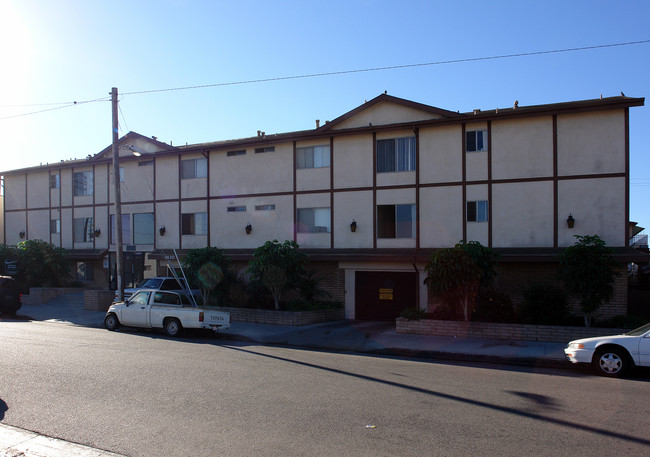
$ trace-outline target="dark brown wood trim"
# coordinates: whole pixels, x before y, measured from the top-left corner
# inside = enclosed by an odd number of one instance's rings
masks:
[[[462,235],[463,241],[467,241],[467,220],[466,222],[467,214],[466,215],[467,209],[466,207],[467,203],[467,173],[466,150],[466,124],[462,123],[461,135],[462,135],[461,143],[462,163],[462,179],[461,183],[462,189]]]
[[[157,173],[157,162],[156,157],[153,157],[153,165],[152,163],[153,171],[153,201],[151,202],[153,206],[154,220],[154,250],[157,249],[158,231],[159,230],[158,225],[157,192],[157,179],[156,181]]]
[[[553,232],[553,247],[558,247],[559,241],[559,197],[558,193],[559,189],[558,170],[558,130],[557,115],[554,114],[552,118],[552,144],[553,152],[552,150],[553,158],[553,207],[554,223]]]
[[[210,156],[209,151],[204,151],[203,155],[206,159],[207,174],[206,185],[205,200],[207,208],[206,207],[207,217],[207,246],[211,246],[211,220],[210,187]]]
[[[28,186],[29,188],[28,181],[28,175],[29,174],[25,173],[25,206],[26,210],[25,215],[25,225],[24,229],[25,233],[25,240],[29,240],[29,199]]]
[[[492,171],[492,122],[488,120],[487,124],[488,140],[487,163],[488,185],[488,247],[492,248],[493,242],[492,243],[493,232],[493,216],[492,218],[493,211],[492,186],[493,188]]]
[[[178,243],[179,249],[183,249],[182,240],[183,236],[182,231],[182,201],[183,203],[182,194],[182,171],[181,156],[179,153],[178,158],[178,168],[177,172],[178,174],[177,178],[178,182],[178,237]]]
[[[420,173],[420,143],[419,130],[416,126],[414,129],[416,148],[415,178],[415,199],[416,211],[415,216],[416,218],[415,223],[416,231],[415,235],[416,241],[416,249],[420,249],[420,243],[421,239],[420,234],[420,187],[419,181]],[[419,299],[419,294],[416,294],[416,299]]]
[[[628,247],[630,242],[629,231],[630,209],[630,149],[629,126],[629,108],[625,108],[625,115],[624,119],[625,125],[624,130],[625,128],[625,218],[623,226],[624,226],[624,239],[625,243],[624,246]]]
[[[331,219],[330,224],[330,248],[335,248],[335,214],[334,187],[333,178],[334,176],[333,171],[334,163],[333,159],[334,141],[333,137],[330,137],[329,146],[330,144],[330,177],[329,181],[330,201],[330,215]]]
[[[293,141],[292,145],[292,149],[293,171],[292,169],[293,185],[292,195],[293,203],[293,241],[297,242],[298,233],[297,226],[297,162],[297,142]]]
[[[376,131],[372,131],[372,149],[373,153],[372,162],[373,189],[373,227],[372,231],[373,235],[373,248],[376,249],[377,247],[377,234],[378,236],[377,227],[377,138]]]

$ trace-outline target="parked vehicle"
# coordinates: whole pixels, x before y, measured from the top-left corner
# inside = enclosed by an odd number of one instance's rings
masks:
[[[123,297],[125,300],[132,296],[136,292],[143,289],[151,289],[164,290],[180,292],[184,291],[186,289],[173,277],[152,277],[142,280],[136,287],[130,288],[125,288]],[[200,291],[192,289],[192,294],[195,296],[200,296]],[[116,290],[115,295],[116,301],[118,292]]]
[[[617,377],[621,376],[634,366],[650,367],[650,323],[643,326],[624,334],[609,336],[587,338],[571,341],[564,350],[567,359],[573,363],[590,363],[596,372],[604,376]]]
[[[228,329],[230,325],[230,313],[196,307],[184,293],[180,292],[144,289],[137,292],[123,302],[114,302],[107,311],[104,322],[106,328],[111,331],[116,330],[121,326],[144,328],[158,328],[163,329],[168,336],[179,336],[184,328],[204,328],[213,330]]]
[[[14,314],[22,307],[22,295],[20,292],[17,282],[10,276],[0,276],[0,313],[7,314]]]

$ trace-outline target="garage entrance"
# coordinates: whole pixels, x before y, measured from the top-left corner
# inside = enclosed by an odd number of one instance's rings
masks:
[[[373,272],[357,271],[355,275],[355,319],[362,320],[391,321],[398,317],[405,308],[417,306],[416,296],[418,289],[416,272]]]

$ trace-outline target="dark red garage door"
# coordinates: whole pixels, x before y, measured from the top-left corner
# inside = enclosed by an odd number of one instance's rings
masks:
[[[370,320],[393,321],[406,308],[416,306],[417,282],[417,273],[399,272],[356,272],[355,279],[355,309],[356,307],[355,318],[359,320]]]

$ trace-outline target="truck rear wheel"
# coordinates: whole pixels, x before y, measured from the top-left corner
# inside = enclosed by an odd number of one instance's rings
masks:
[[[179,320],[175,318],[167,318],[164,323],[164,329],[166,334],[171,337],[176,337],[180,335],[182,331],[182,326]]]

